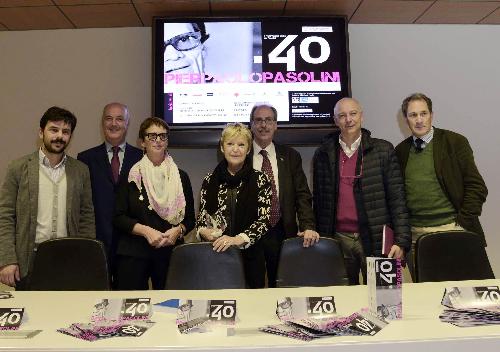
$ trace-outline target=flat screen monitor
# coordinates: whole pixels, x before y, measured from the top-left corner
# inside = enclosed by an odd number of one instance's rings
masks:
[[[153,66],[154,88],[153,97],[154,115],[166,120],[172,129],[169,144],[175,146],[208,146],[217,144],[221,129],[227,122],[249,122],[250,111],[255,104],[271,104],[277,109],[279,130],[276,138],[287,144],[303,145],[316,144],[332,127],[334,105],[341,98],[350,95],[349,63],[346,17],[267,17],[258,18],[155,18],[153,29]]]

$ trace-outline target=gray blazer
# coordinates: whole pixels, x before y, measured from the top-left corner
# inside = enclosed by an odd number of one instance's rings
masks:
[[[0,266],[17,263],[19,265],[21,277],[25,277],[29,270],[31,255],[34,252],[37,221],[39,182],[39,150],[33,153],[11,162],[8,166],[4,182],[0,191]],[[67,183],[67,235],[73,237],[82,237],[95,238],[95,224],[89,171],[86,165],[68,156],[65,167]]]

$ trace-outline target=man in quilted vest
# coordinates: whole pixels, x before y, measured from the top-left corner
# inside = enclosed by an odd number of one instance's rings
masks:
[[[342,98],[334,107],[334,121],[339,130],[327,136],[320,147],[316,150],[313,160],[313,201],[317,232],[322,236],[330,236],[340,241],[343,252],[348,276],[350,284],[359,284],[359,274],[361,270],[366,283],[366,256],[382,256],[382,237],[384,225],[391,227],[394,233],[394,242],[387,256],[395,258],[403,258],[406,251],[410,249],[410,233],[403,180],[393,146],[385,140],[373,138],[368,130],[362,128],[363,118],[363,110],[358,101],[351,98]]]

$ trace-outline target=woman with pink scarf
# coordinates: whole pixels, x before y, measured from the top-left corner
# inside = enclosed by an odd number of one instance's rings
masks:
[[[128,179],[120,184],[116,200],[114,224],[120,234],[117,251],[117,263],[114,275],[117,290],[144,290],[149,288],[148,282],[150,278],[153,289],[164,289],[172,247],[183,242],[183,236],[193,229],[195,223],[193,193],[188,175],[179,169],[167,151],[169,127],[164,120],[154,117],[143,120],[138,134],[145,152],[142,159],[131,168]]]

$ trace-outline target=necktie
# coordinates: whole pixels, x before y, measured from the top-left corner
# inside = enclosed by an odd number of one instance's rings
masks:
[[[280,208],[275,181],[271,164],[266,150],[261,150],[260,153],[262,155],[263,159],[261,171],[267,175],[271,182],[272,190],[271,207],[271,211],[270,218],[271,226],[275,226],[278,221],[279,221],[280,217]]]
[[[118,146],[114,146],[112,147],[113,155],[111,161],[111,168],[112,172],[113,182],[116,183],[118,182],[119,175],[120,163],[118,154],[119,150],[120,150]]]
[[[424,143],[424,141],[422,139],[418,138],[416,139],[415,140],[416,152],[418,153],[422,152],[423,148],[422,146]]]

